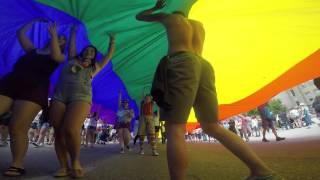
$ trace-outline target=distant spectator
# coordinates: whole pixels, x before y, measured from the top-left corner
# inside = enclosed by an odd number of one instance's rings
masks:
[[[276,138],[276,141],[280,141],[286,139],[283,137],[279,137],[274,126],[273,122],[274,118],[272,113],[268,107],[267,108],[267,104],[263,104],[258,107],[258,110],[260,114],[262,121],[263,133],[263,137],[262,141],[264,142],[268,142],[270,141],[266,139],[265,135],[268,128],[272,129],[272,131]]]

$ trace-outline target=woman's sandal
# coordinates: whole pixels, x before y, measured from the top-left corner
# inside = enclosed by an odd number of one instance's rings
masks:
[[[71,173],[72,178],[83,178],[84,177],[84,173],[83,169],[72,169],[72,175]]]
[[[61,177],[66,177],[71,175],[71,173],[70,169],[61,169],[57,171],[53,176],[58,178]]]
[[[26,173],[25,169],[21,168],[17,168],[17,167],[10,166],[3,174],[4,176],[13,177],[18,177],[24,175]]]

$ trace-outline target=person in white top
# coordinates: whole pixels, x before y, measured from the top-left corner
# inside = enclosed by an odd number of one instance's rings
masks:
[[[253,116],[251,120],[252,128],[255,133],[256,138],[257,137],[260,137],[261,133],[260,135],[260,128],[258,126],[258,118],[257,120],[256,116]]]
[[[42,110],[38,112],[38,113],[32,122],[30,129],[29,127],[28,135],[29,143],[36,142],[37,138],[39,134],[38,126],[40,119],[41,113],[42,115]]]
[[[121,154],[125,153],[124,147],[126,147],[128,151],[131,151],[131,149],[129,145],[131,134],[130,136],[131,120],[135,117],[133,109],[130,108],[128,100],[122,100],[122,95],[120,90],[119,92],[118,110],[117,113],[117,123],[116,128],[118,132],[119,141],[120,145],[120,152]]]
[[[293,120],[295,128],[296,127],[301,128],[302,126],[301,114],[300,113],[298,109],[297,108],[293,108],[293,109],[289,111],[289,116],[291,120]]]
[[[86,120],[85,124],[86,134],[86,145],[87,145],[92,148],[94,145],[95,141],[95,137],[97,125],[98,117],[98,113],[96,112],[94,112],[90,118],[86,118],[89,120]]]

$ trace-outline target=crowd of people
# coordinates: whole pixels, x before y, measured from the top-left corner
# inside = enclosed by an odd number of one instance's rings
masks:
[[[84,177],[84,172],[80,162],[80,149],[81,145],[93,147],[95,143],[102,143],[106,140],[119,140],[120,153],[125,153],[126,149],[130,152],[131,126],[133,118],[138,116],[138,127],[134,142],[139,139],[139,153],[143,156],[145,145],[144,140],[146,136],[154,157],[158,156],[157,145],[157,137],[160,131],[163,137],[162,142],[167,144],[167,159],[170,178],[174,180],[182,180],[186,178],[188,161],[185,139],[186,124],[191,108],[194,108],[196,116],[202,127],[205,134],[216,139],[241,160],[250,169],[249,180],[265,179],[282,179],[267,166],[245,142],[238,135],[238,130],[248,142],[248,135],[251,130],[250,124],[256,135],[260,134],[259,121],[251,121],[245,113],[229,120],[229,129],[222,127],[218,120],[218,104],[215,83],[214,71],[210,63],[203,58],[202,54],[205,37],[205,31],[203,25],[195,20],[188,19],[185,13],[180,11],[175,11],[171,13],[158,11],[166,7],[166,0],[158,0],[154,6],[138,13],[135,18],[139,21],[158,23],[165,27],[168,43],[168,50],[158,65],[154,78],[150,94],[146,95],[141,103],[139,115],[135,115],[127,100],[122,98],[120,91],[119,96],[119,104],[117,112],[116,132],[109,126],[105,125],[99,120],[99,112],[90,112],[92,101],[92,79],[111,59],[115,50],[115,34],[108,33],[108,50],[101,59],[97,59],[98,52],[96,47],[90,44],[77,53],[77,25],[71,26],[69,45],[66,35],[58,35],[58,28],[55,22],[49,24],[48,29],[51,39],[44,47],[36,47],[26,34],[35,22],[49,22],[41,18],[35,19],[21,27],[16,34],[21,46],[25,52],[15,64],[11,72],[0,79],[0,116],[4,119],[1,127],[2,133],[2,145],[6,144],[7,133],[3,127],[8,127],[12,160],[10,167],[4,171],[3,175],[13,177],[20,176],[26,173],[23,163],[28,147],[29,141],[36,147],[41,147],[45,142],[54,143],[55,152],[60,166],[54,176],[59,177],[70,176],[74,178]],[[277,141],[285,140],[278,136],[273,123],[273,117],[265,104],[258,108],[261,117],[263,142],[268,142],[265,135],[267,129],[272,129]],[[50,77],[61,63],[63,67],[50,103],[47,102]],[[302,127],[301,119],[293,117],[294,127]],[[64,53],[68,46],[68,56]],[[42,110],[41,115],[36,115]],[[159,119],[165,121],[165,125]]]
[[[309,107],[303,103],[299,103],[299,105],[286,111],[283,111],[279,113],[274,115],[270,110],[265,111],[264,109],[263,113],[266,112],[271,120],[267,127],[265,123],[262,119],[260,114],[250,115],[247,113],[240,114],[229,118],[220,122],[223,127],[238,135],[247,142],[249,142],[251,137],[262,137],[262,142],[270,142],[263,135],[265,132],[271,130],[273,134],[275,134],[277,140],[284,140],[282,137],[278,138],[276,130],[288,130],[305,127],[305,128],[310,129],[314,123],[312,120],[312,112],[316,113],[315,105],[313,105],[315,111],[310,111],[310,107]],[[200,128],[198,128],[186,134],[186,140],[193,142],[217,142],[214,138],[209,136]]]

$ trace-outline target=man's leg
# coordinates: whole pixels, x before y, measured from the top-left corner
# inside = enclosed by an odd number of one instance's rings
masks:
[[[123,132],[124,130],[123,135],[124,133],[124,144],[129,151],[130,149],[129,145],[131,137],[129,129],[125,128],[124,128]]]
[[[147,117],[146,120],[146,124],[148,136],[149,144],[151,145],[152,151],[152,155],[154,156],[158,156],[159,154],[156,150],[156,143],[155,128],[154,124],[153,117]]]
[[[263,137],[262,141],[267,142],[268,142],[268,141],[265,136],[266,134],[267,128],[263,127],[263,132],[262,130]]]
[[[273,127],[271,127],[272,131],[275,136],[277,141],[285,140],[285,138],[283,137],[279,137],[275,128]]]
[[[145,120],[146,121],[144,116],[143,116],[140,118],[139,125],[138,133],[139,137],[139,142],[140,148],[139,152],[142,156],[144,154],[144,150],[143,148],[144,142],[146,131],[146,124]]]
[[[228,149],[241,160],[246,164],[251,171],[251,176],[261,176],[270,175],[272,172],[265,164],[252,150],[248,145],[244,143],[242,139],[233,133],[227,130],[222,127],[217,123],[206,123],[202,122],[201,125],[203,129],[208,135],[212,136],[218,140]]]
[[[120,153],[124,153],[124,133],[123,135],[124,131],[123,133],[124,129],[123,128],[119,128],[118,131],[119,140],[120,148]]]
[[[139,138],[139,142],[140,148],[139,152],[142,156],[144,153],[144,146],[143,148],[144,144],[145,135],[140,135]]]
[[[166,125],[167,148],[167,159],[169,170],[171,180],[184,180],[185,178],[188,163],[187,158],[186,145],[184,137],[185,132],[186,128],[185,124],[178,124],[167,122]]]

